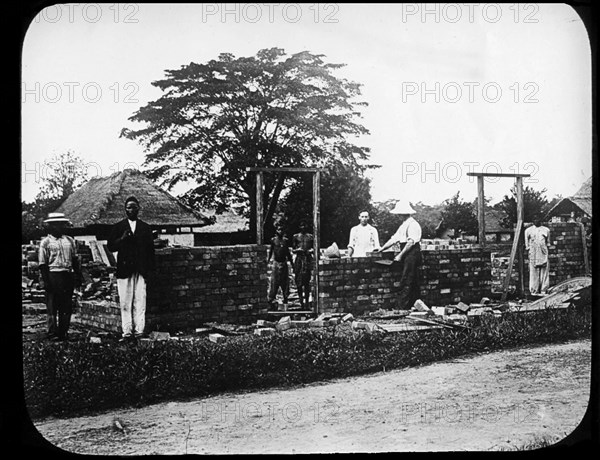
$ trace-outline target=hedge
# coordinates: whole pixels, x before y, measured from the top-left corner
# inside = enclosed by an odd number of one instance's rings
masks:
[[[424,364],[474,353],[591,337],[591,306],[586,307],[526,313],[507,313],[500,318],[481,316],[468,330],[444,329],[386,334],[352,330],[347,324],[328,329],[294,329],[266,337],[251,335],[231,337],[221,343],[214,343],[203,337],[194,340],[158,341],[128,345],[109,343],[65,343],[33,342],[24,344],[24,381],[25,399],[31,418],[37,418],[51,415],[65,417],[131,406],[137,407],[156,402],[206,396],[228,391],[253,390],[287,386]]]

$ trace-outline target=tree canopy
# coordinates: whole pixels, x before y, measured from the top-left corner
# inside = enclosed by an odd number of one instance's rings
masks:
[[[63,201],[86,181],[88,177],[86,165],[82,159],[72,150],[68,150],[60,154],[54,155],[51,159],[45,160],[42,166],[41,187],[33,202],[29,203],[22,202],[22,242],[25,243],[31,240],[40,238],[44,233],[43,221],[47,214],[58,208]]]
[[[547,189],[536,190],[526,185],[523,190],[523,201],[524,207],[523,211],[524,217],[524,222],[532,222],[538,219],[543,219],[546,213],[550,209],[550,205],[545,195]],[[502,201],[496,204],[495,207],[505,212],[506,216],[500,224],[506,228],[513,228],[517,221],[516,186],[511,187],[511,196],[505,195]],[[552,203],[556,202],[553,199]]]
[[[345,248],[348,244],[350,229],[358,223],[358,214],[363,211],[372,212],[370,188],[370,180],[363,176],[362,172],[339,162],[334,162],[324,169],[321,175],[321,203],[320,210],[321,216],[320,235],[322,247],[328,246],[334,242],[341,248]],[[297,178],[290,187],[277,208],[275,219],[283,223],[287,234],[291,235],[298,231],[300,221],[306,219],[312,227],[312,181],[309,175],[303,174],[304,178]]]
[[[461,233],[472,234],[470,235],[477,234],[478,230],[478,222],[476,210],[476,206],[474,203],[465,201],[460,198],[460,192],[458,192],[453,196],[443,202],[444,209],[440,212],[444,227],[454,229],[459,236]]]
[[[323,56],[305,51],[288,56],[282,48],[261,49],[254,57],[236,57],[228,53],[220,54],[218,58],[201,64],[192,62],[176,70],[166,70],[164,79],[151,83],[163,92],[162,96],[137,110],[128,120],[145,125],[139,129],[123,128],[121,136],[137,141],[145,148],[147,173],[169,189],[182,182],[191,186],[184,198],[188,204],[199,207],[210,207],[221,211],[233,204],[250,205],[253,226],[255,195],[254,174],[246,171],[246,167],[321,167],[336,161],[351,167],[358,167],[360,162],[368,159],[369,149],[355,145],[348,139],[367,134],[368,130],[356,121],[361,116],[359,108],[367,103],[355,100],[360,94],[361,85],[333,75],[343,64],[326,63]],[[275,178],[265,175],[265,203],[275,188]]]

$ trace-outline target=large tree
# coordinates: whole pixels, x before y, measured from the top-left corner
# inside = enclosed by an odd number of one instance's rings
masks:
[[[348,244],[350,228],[358,224],[358,214],[363,211],[372,212],[370,188],[370,180],[364,176],[364,168],[355,169],[340,162],[331,162],[323,171],[321,177],[320,208],[320,236],[321,246],[325,247],[335,242],[341,248],[345,248]],[[297,232],[301,219],[306,219],[312,227],[313,200],[311,175],[301,174],[295,178],[276,210],[275,220],[282,220],[289,236]],[[268,229],[272,222],[266,222]]]
[[[546,213],[549,209],[549,203],[545,195],[547,189],[536,190],[526,185],[523,190],[523,206],[524,222],[532,222],[537,219],[543,219]],[[517,221],[517,211],[516,194],[517,196],[516,186],[511,187],[511,196],[505,195],[501,201],[495,205],[496,208],[503,210],[506,216],[500,224],[506,228],[513,228]]]
[[[235,57],[227,52],[201,65],[193,62],[176,70],[165,70],[166,78],[151,83],[163,92],[160,98],[147,104],[132,115],[129,120],[144,125],[141,129],[123,129],[121,136],[141,142],[147,153],[145,164],[149,176],[170,189],[181,181],[191,186],[185,197],[188,204],[225,210],[232,204],[249,205],[252,229],[255,222],[255,174],[246,171],[246,167],[320,167],[333,160],[353,167],[368,158],[369,149],[352,144],[351,137],[368,134],[368,130],[355,120],[361,116],[358,108],[367,103],[355,100],[360,94],[360,84],[336,77],[332,72],[344,65],[326,63],[321,56],[306,51],[287,56],[281,48],[260,50],[255,57]],[[265,175],[265,202],[269,201],[272,192],[280,192],[275,175]]]

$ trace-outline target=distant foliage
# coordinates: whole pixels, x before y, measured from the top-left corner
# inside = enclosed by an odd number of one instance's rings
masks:
[[[543,219],[556,199],[550,202],[545,197],[546,189],[539,190],[535,190],[531,187],[525,186],[523,190],[524,212],[524,222],[532,222],[537,219],[543,220]],[[517,206],[516,197],[517,195],[516,186],[511,187],[511,196],[505,195],[502,201],[495,206],[505,212],[506,216],[501,222],[501,225],[506,228],[513,228],[517,221]]]
[[[347,166],[340,162],[333,162],[321,173],[320,204],[320,237],[321,247],[325,247],[335,242],[341,248],[345,248],[348,243],[350,229],[358,223],[358,216],[360,212],[365,211],[371,212],[370,180],[362,175],[362,168]],[[286,232],[290,236],[298,231],[300,221],[305,218],[312,224],[313,203],[311,175],[303,173],[303,177],[296,180],[282,199],[278,209],[278,215],[284,217]]]
[[[53,156],[50,160],[45,160],[41,168],[41,188],[32,203],[22,202],[22,243],[27,243],[32,240],[38,239],[46,233],[43,222],[48,213],[56,210],[65,199],[87,181],[88,177],[86,163],[70,149],[67,152]]]
[[[478,225],[477,212],[474,203],[464,201],[460,197],[460,192],[457,192],[454,196],[444,201],[441,216],[443,220],[443,225],[447,228],[454,229],[457,236],[463,233],[474,235],[478,233]]]

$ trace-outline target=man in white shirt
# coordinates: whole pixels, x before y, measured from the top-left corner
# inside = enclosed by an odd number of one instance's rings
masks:
[[[420,297],[419,274],[419,268],[422,262],[420,247],[420,242],[422,234],[422,230],[420,224],[411,216],[417,212],[410,206],[408,202],[398,201],[395,207],[390,213],[397,214],[401,220],[401,224],[397,231],[379,250],[375,250],[374,252],[384,251],[393,245],[399,243],[400,247],[400,253],[393,259],[401,263],[400,268],[400,290],[398,298],[398,307],[401,309],[409,310]]]
[[[529,255],[529,268],[530,272],[529,281],[529,289],[531,294],[546,293],[549,286],[548,242],[549,238],[549,229],[541,224],[540,220],[536,220],[533,224],[525,230],[525,247]]]
[[[367,252],[371,252],[380,247],[378,233],[377,229],[369,224],[369,216],[368,212],[364,211],[359,214],[359,224],[353,227],[350,232],[350,236],[348,246],[348,257],[367,257]]]

